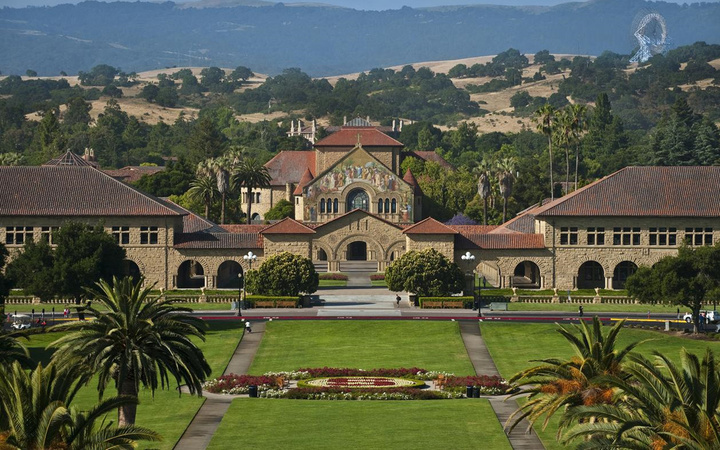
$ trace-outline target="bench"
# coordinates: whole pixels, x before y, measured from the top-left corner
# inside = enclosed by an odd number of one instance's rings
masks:
[[[443,306],[443,302],[441,301],[426,301],[422,303],[422,307],[425,308],[442,308]]]
[[[298,304],[294,301],[276,301],[275,307],[279,308],[295,308]]]
[[[443,308],[463,308],[464,306],[462,301],[447,301],[443,302]]]
[[[256,301],[255,304],[255,308],[271,308],[275,307],[275,302],[273,301]]]

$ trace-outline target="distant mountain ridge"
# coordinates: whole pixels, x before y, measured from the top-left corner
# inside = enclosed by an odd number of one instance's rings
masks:
[[[420,61],[454,59],[498,53],[512,47],[526,54],[546,49],[559,53],[599,54],[606,50],[629,54],[634,46],[629,29],[637,12],[655,10],[665,17],[674,45],[683,45],[701,41],[720,44],[720,3],[704,3],[687,5],[639,0],[596,0],[548,7],[473,6],[424,9],[405,8],[379,12],[320,6],[289,7],[279,4],[263,7],[238,6],[226,8],[189,8],[171,3],[112,3],[86,2],[74,5],[0,10],[0,70],[4,74],[23,74],[29,68],[41,75],[74,74],[102,63],[119,67],[128,72],[175,66],[209,66],[232,67],[244,65],[258,72],[276,74],[289,67],[297,67],[314,76],[327,76]]]

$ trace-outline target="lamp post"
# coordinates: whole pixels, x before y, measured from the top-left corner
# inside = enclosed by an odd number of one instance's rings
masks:
[[[243,281],[240,289],[238,303],[238,310],[237,315],[241,317],[241,312],[242,304],[246,295],[246,275],[243,275],[242,278]],[[253,254],[253,252],[249,250],[248,254],[244,255],[243,258],[247,263],[249,268],[248,273],[252,270],[252,263],[257,259],[257,255]]]
[[[472,283],[473,303],[474,309],[479,306],[477,305],[477,301],[475,297],[475,288],[474,283],[475,285],[474,274],[474,268],[471,272],[472,265],[475,260],[475,256],[468,251],[460,258],[468,263],[468,272],[472,277]]]

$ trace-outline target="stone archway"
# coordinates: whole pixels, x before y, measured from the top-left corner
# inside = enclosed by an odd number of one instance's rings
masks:
[[[205,273],[203,266],[198,261],[192,260],[186,260],[179,266],[177,274],[177,280],[176,284],[178,288],[187,288],[196,289],[205,287]]]
[[[240,263],[232,260],[222,262],[218,268],[217,277],[217,288],[222,289],[238,289],[241,284],[242,276],[244,272]]]
[[[138,281],[142,277],[142,273],[137,263],[129,259],[125,259],[123,262],[123,275],[132,279],[134,284]]]
[[[605,273],[602,265],[595,261],[587,261],[581,265],[578,271],[577,286],[578,289],[591,289],[598,288],[602,289],[605,288]]]
[[[355,241],[348,244],[346,250],[346,259],[349,261],[368,261],[367,243],[363,241]]]
[[[638,267],[634,262],[630,261],[621,261],[615,268],[613,273],[612,284],[612,289],[624,289],[627,278],[632,275],[637,271]]]
[[[526,260],[521,262],[515,267],[511,281],[511,287],[515,287],[529,289],[539,289],[541,286],[541,279],[540,270],[537,264],[531,261]]]

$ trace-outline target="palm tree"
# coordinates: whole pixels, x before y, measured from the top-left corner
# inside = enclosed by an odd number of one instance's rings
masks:
[[[225,207],[227,194],[230,189],[230,172],[231,168],[227,159],[223,157],[219,157],[211,160],[211,166],[215,175],[217,184],[217,190],[221,196],[221,216],[220,223],[225,224]]]
[[[564,187],[564,192],[567,193],[571,190],[569,189],[570,183],[569,184],[570,175],[570,146],[573,138],[572,131],[572,120],[567,109],[559,110],[556,120],[554,138],[556,141],[557,145],[564,149],[566,162],[566,179]]]
[[[190,338],[194,336],[204,340],[205,324],[201,319],[188,315],[191,309],[174,306],[172,300],[148,297],[152,287],[142,288],[143,279],[134,283],[130,277],[113,280],[112,286],[103,280],[96,284],[100,288],[92,293],[96,302],[100,303],[100,308],[88,307],[85,313],[96,320],[59,325],[53,328],[70,332],[49,345],[57,349],[52,358],[62,367],[77,366],[89,372],[98,374],[98,387],[101,398],[108,384],[113,381],[119,394],[137,398],[140,385],[152,390],[169,387],[171,375],[177,384],[185,383],[191,394],[200,394],[202,381],[210,374],[210,368],[202,352]],[[122,405],[117,412],[119,425],[134,424],[137,404]]]
[[[574,190],[577,190],[578,186],[579,151],[580,150],[581,136],[588,130],[587,109],[587,105],[577,104],[571,104],[569,108],[568,114],[570,118],[572,134],[575,145],[575,167]]]
[[[548,138],[548,144],[550,164],[550,187],[551,199],[554,199],[553,165],[552,141],[554,121],[556,112],[555,108],[551,104],[546,104],[534,112],[533,121],[537,122],[537,130]]]
[[[478,166],[477,170],[479,173],[477,188],[478,188],[478,193],[483,200],[483,224],[487,226],[487,213],[488,199],[491,193],[491,184],[489,175],[491,171],[491,165],[489,161],[485,159],[483,159]]]
[[[16,336],[26,337],[23,335],[12,333],[6,333],[0,330],[0,367],[9,366],[16,361],[28,369],[34,362],[30,359],[28,350],[16,338]]]
[[[619,321],[605,336],[602,331],[602,324],[598,318],[594,316],[591,330],[583,321],[569,329],[559,326],[558,332],[570,343],[576,355],[568,360],[555,359],[534,360],[542,364],[523,370],[511,378],[510,382],[525,386],[511,396],[528,396],[528,401],[510,416],[508,423],[512,430],[520,421],[527,418],[531,426],[544,415],[543,427],[546,427],[550,419],[558,410],[583,405],[610,404],[613,400],[613,388],[603,377],[614,376],[624,380],[627,376],[624,370],[623,361],[630,351],[643,342],[635,342],[620,350],[616,348],[617,336],[625,321]]]
[[[640,355],[631,355],[624,369],[630,378],[608,377],[609,385],[616,389],[615,401],[604,405],[590,405],[569,409],[561,424],[561,431],[567,429],[567,433],[563,437],[565,442],[584,437],[583,447],[589,447],[588,443],[592,442],[596,448],[660,448],[715,449],[720,448],[720,373],[712,351],[708,347],[702,361],[682,348],[680,367],[656,351],[654,361]]]
[[[242,186],[246,188],[247,216],[247,224],[251,223],[252,217],[251,210],[252,200],[252,190],[255,188],[265,188],[270,186],[271,177],[267,168],[254,158],[246,158],[239,163],[236,175],[236,182],[238,186]]]
[[[212,202],[218,192],[215,180],[209,176],[200,176],[191,183],[191,187],[188,192],[192,198],[200,200],[204,203],[205,209],[204,217],[209,220],[209,213]]]
[[[79,377],[72,370],[60,372],[52,362],[47,368],[39,365],[29,373],[17,362],[0,373],[0,447],[4,449],[28,449],[32,450],[49,449],[131,449],[136,447],[136,441],[143,440],[159,441],[160,437],[157,433],[134,425],[115,427],[104,419],[105,415],[119,407],[130,403],[137,403],[137,399],[126,397],[114,397],[106,399],[87,410],[81,411],[70,405],[87,378]]]
[[[515,160],[512,158],[503,158],[498,163],[497,169],[498,171],[498,178],[500,193],[503,198],[503,224],[506,220],[507,210],[507,203],[508,199],[512,193],[512,190],[515,178]]]

